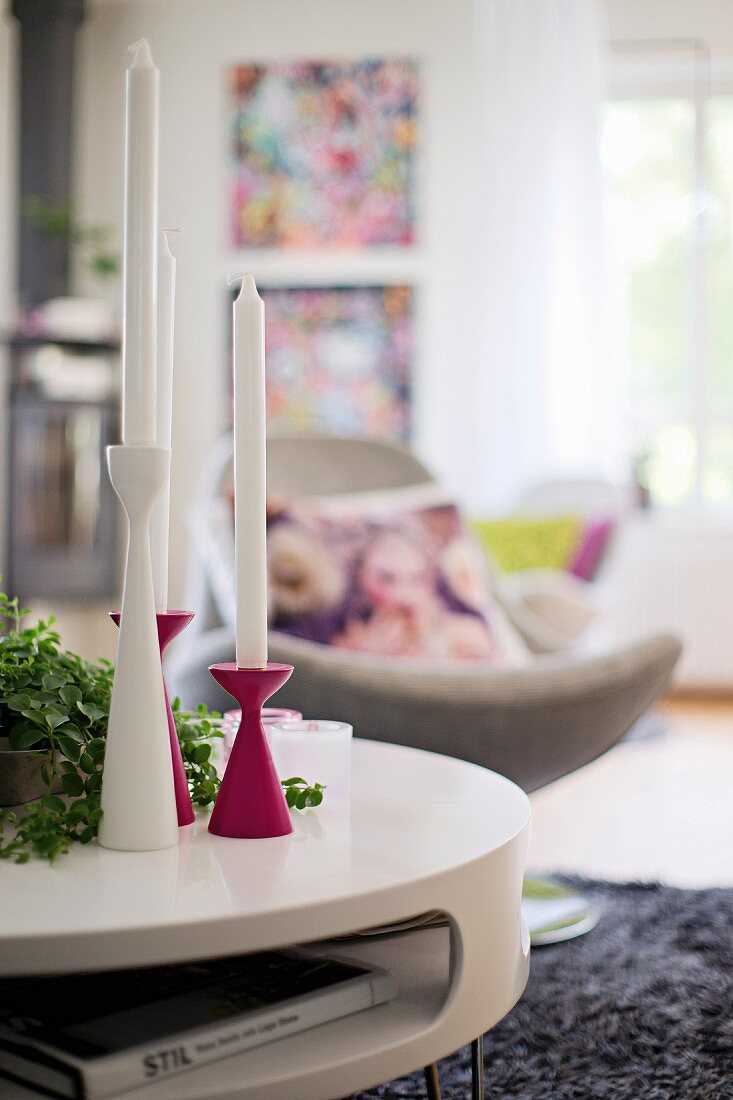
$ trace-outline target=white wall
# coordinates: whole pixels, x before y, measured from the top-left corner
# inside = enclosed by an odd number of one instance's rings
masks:
[[[174,242],[178,268],[172,498],[174,547],[184,547],[183,510],[191,494],[202,459],[225,424],[228,386],[225,362],[225,281],[227,273],[249,268],[265,282],[303,282],[405,280],[418,283],[421,343],[416,398],[417,448],[440,469],[440,424],[428,416],[424,396],[430,386],[432,403],[441,386],[450,384],[451,331],[460,318],[455,273],[465,246],[467,197],[466,142],[471,51],[470,19],[471,0],[161,0],[109,0],[94,7],[81,35],[76,189],[84,214],[121,228],[123,168],[123,78],[127,45],[146,35],[161,73],[161,224],[185,226],[185,235]],[[413,250],[325,257],[232,253],[227,244],[224,169],[223,75],[230,64],[249,59],[359,57],[382,54],[416,56],[422,63],[423,158],[420,199],[422,243]],[[174,604],[182,598],[185,555],[178,553],[171,567],[171,597]]]

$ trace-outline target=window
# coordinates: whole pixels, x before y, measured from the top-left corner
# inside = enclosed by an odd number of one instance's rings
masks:
[[[607,210],[620,337],[617,352],[627,398],[627,425],[633,460],[655,503],[672,506],[688,504],[733,505],[733,95],[688,94],[616,99],[607,104],[603,126],[602,150],[608,185]]]

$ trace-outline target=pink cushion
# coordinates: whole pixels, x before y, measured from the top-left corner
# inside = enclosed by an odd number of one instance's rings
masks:
[[[601,519],[589,523],[582,534],[569,568],[569,572],[578,577],[585,580],[592,580],[596,575],[607,547],[614,528],[613,520]]]

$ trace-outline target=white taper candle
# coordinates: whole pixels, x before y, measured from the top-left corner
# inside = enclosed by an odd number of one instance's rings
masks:
[[[153,63],[147,41],[143,39],[131,47],[134,55],[126,76],[124,271],[123,376],[122,399],[122,441],[127,444],[153,444],[155,439],[157,269],[157,247],[159,74]]]
[[[253,277],[248,273],[243,277],[239,294],[233,305],[234,445],[236,629],[236,664],[244,668],[258,668],[267,665],[267,563],[266,540],[266,421],[264,343],[264,304],[258,293]]]
[[[156,445],[170,449],[172,441],[172,406],[176,261],[169,247],[168,233],[181,233],[180,229],[165,229],[160,232],[158,267],[157,375],[156,426]],[[156,610],[162,612],[168,611],[168,582],[170,503],[170,480],[155,505],[151,521],[151,549]]]

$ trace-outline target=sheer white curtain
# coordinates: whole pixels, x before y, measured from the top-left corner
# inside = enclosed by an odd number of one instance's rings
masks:
[[[604,96],[607,50],[603,10],[595,0],[476,0],[475,202],[462,303],[468,328],[447,399],[451,406],[441,448],[441,472],[470,508],[497,511],[511,506],[522,490],[547,477],[595,474],[610,467],[617,438],[604,317],[604,275],[603,187],[599,153],[599,111]]]

